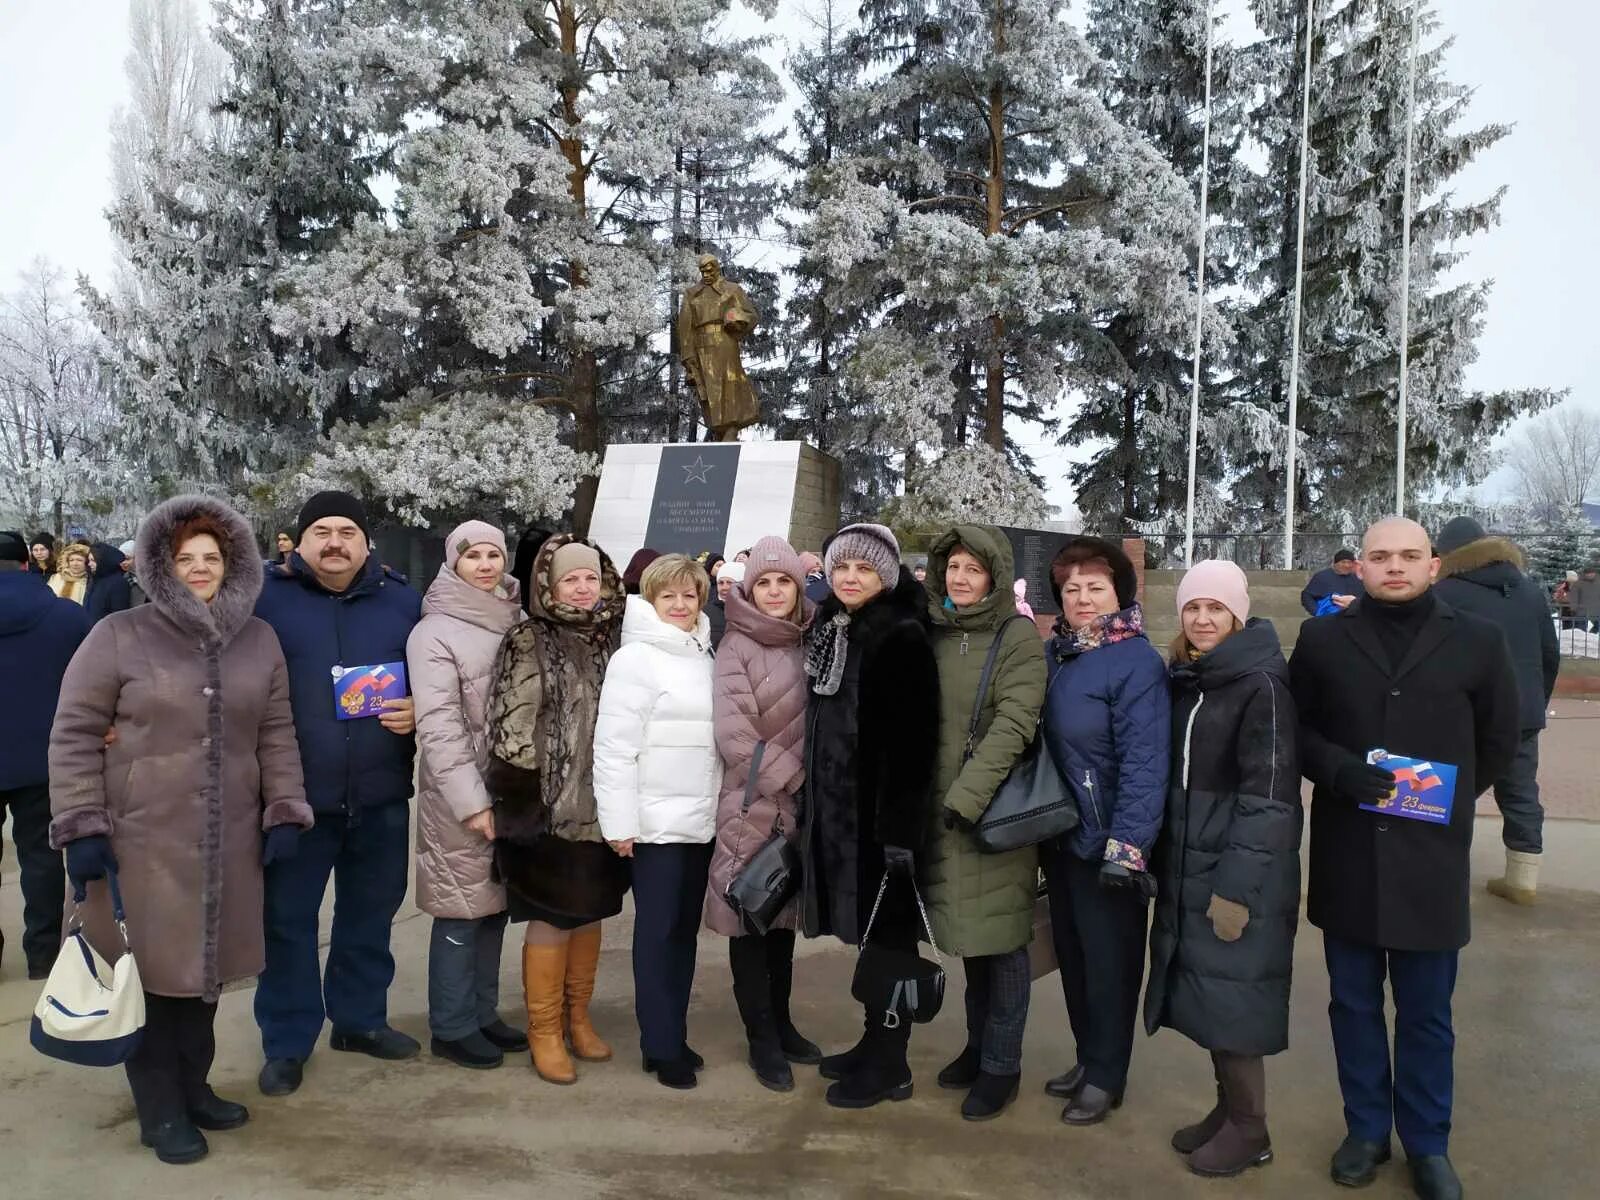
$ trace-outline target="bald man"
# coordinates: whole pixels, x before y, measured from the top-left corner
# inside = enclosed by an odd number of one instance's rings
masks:
[[[1330,1163],[1334,1181],[1351,1187],[1370,1183],[1389,1156],[1391,1127],[1405,1148],[1416,1193],[1427,1200],[1454,1200],[1463,1193],[1447,1154],[1453,1093],[1452,999],[1459,950],[1469,941],[1469,858],[1476,798],[1504,773],[1516,754],[1520,723],[1516,680],[1502,633],[1495,625],[1447,606],[1431,589],[1440,567],[1425,530],[1413,521],[1389,517],[1367,530],[1357,571],[1364,595],[1337,615],[1304,625],[1290,663],[1291,686],[1299,713],[1302,772],[1313,782],[1308,918],[1322,930],[1331,992],[1329,1013],[1348,1132]],[[1393,772],[1367,761],[1374,749],[1455,767],[1456,777],[1448,815],[1438,822],[1408,817],[1400,803],[1375,811],[1397,786]],[[1385,1013],[1384,978],[1389,980],[1396,1012],[1392,1063]],[[1422,793],[1436,802],[1448,788],[1437,784]]]

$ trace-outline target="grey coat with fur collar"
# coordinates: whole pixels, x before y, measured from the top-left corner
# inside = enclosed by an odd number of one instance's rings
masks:
[[[278,824],[310,827],[283,655],[271,627],[251,614],[262,583],[262,565],[249,527],[237,513],[211,498],[188,496],[165,502],[141,524],[136,551],[150,603],[110,615],[96,626],[70,663],[64,679],[50,744],[51,840],[56,847],[92,834],[110,836],[128,917],[128,930],[145,989],[158,995],[215,999],[225,983],[258,975],[264,965],[262,854],[263,831]],[[227,532],[225,579],[209,607],[193,596],[172,569],[174,532],[186,519],[207,515]],[[105,882],[91,883],[83,914],[87,935],[100,952],[115,958],[119,943]],[[113,726],[118,736],[108,748],[104,737]]]

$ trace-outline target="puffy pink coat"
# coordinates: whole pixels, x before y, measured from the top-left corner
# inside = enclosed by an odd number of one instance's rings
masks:
[[[423,600],[422,616],[407,641],[407,660],[416,713],[419,760],[416,859],[416,901],[420,909],[438,918],[477,919],[506,910],[505,888],[492,878],[493,844],[465,827],[462,820],[493,806],[481,772],[487,761],[486,711],[496,656],[505,633],[521,619],[518,585],[508,577],[499,596],[475,588],[444,566]]]
[[[723,896],[727,887],[747,861],[769,839],[780,813],[785,831],[793,838],[798,828],[795,798],[804,781],[804,741],[808,690],[804,668],[803,635],[816,609],[805,599],[801,624],[763,614],[737,587],[726,599],[726,632],[717,650],[713,684],[715,741],[724,766],[705,910],[705,925],[714,932],[734,937],[748,932]],[[756,744],[767,741],[752,804],[746,813],[743,804]],[[797,905],[791,902],[772,927],[796,930],[799,924]]]

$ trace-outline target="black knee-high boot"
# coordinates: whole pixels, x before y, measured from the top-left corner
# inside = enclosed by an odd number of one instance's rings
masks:
[[[760,935],[747,935],[731,938],[729,947],[735,997],[749,1042],[749,1063],[762,1085],[777,1091],[789,1091],[794,1087],[793,1075],[782,1049],[772,998],[772,985],[769,977],[767,952]]]
[[[793,930],[771,930],[764,937],[767,967],[771,988],[772,1005],[782,1051],[789,1062],[805,1065],[819,1064],[823,1057],[820,1047],[799,1033],[792,1021],[790,1005],[793,977],[795,934]]]

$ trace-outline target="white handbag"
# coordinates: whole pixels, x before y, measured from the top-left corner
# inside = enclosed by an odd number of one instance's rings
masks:
[[[81,916],[75,901],[69,930],[34,1011],[29,1038],[35,1049],[50,1057],[86,1066],[114,1066],[126,1062],[138,1049],[146,1019],[144,994],[138,968],[128,942],[125,912],[116,874],[108,871],[107,880],[124,951],[113,968],[92,948],[83,932]]]

